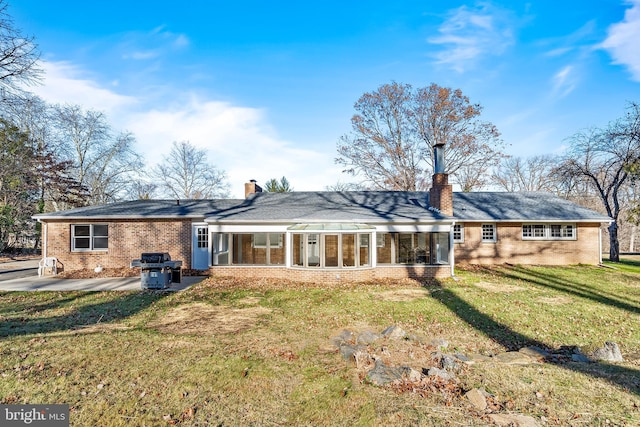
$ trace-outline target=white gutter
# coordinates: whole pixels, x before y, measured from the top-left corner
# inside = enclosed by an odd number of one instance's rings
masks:
[[[454,247],[455,249],[454,236],[454,227],[457,221],[453,221],[451,225],[449,236],[450,252],[450,260],[451,278],[455,278],[454,268],[455,266],[455,252]]]

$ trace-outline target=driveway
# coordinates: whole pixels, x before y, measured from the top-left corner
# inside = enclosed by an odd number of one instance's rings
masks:
[[[120,291],[141,290],[141,284],[140,277],[118,278],[67,279],[62,279],[52,276],[38,277],[37,272],[37,260],[34,267],[30,261],[20,261],[0,264],[0,291],[93,291],[116,290]],[[205,276],[183,276],[181,283],[173,283],[167,291],[178,291],[186,289],[205,279]]]

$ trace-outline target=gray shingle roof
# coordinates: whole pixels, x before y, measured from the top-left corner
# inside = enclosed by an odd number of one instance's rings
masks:
[[[261,222],[355,222],[370,223],[393,222],[429,222],[449,219],[449,217],[429,209],[429,192],[360,191],[356,192],[313,192],[259,193],[245,199],[195,200],[181,200],[178,205],[175,200],[137,200],[36,215],[35,218],[43,220],[56,219],[78,220],[160,218],[186,218],[224,222],[256,223]],[[470,221],[583,221],[606,222],[609,218],[548,193],[473,192],[469,193],[454,193],[454,217],[459,220]]]
[[[359,191],[357,192],[311,192],[259,193],[252,196],[241,205],[231,209],[217,212],[208,216],[206,220],[219,221],[244,222],[269,221],[279,222],[328,221],[369,222],[406,222],[442,220],[448,217],[428,209],[428,193],[421,192]]]
[[[174,200],[140,200],[120,202],[104,205],[83,207],[64,211],[34,215],[35,219],[101,219],[136,218],[203,218],[210,213],[225,209],[242,203],[244,199],[222,199],[218,200],[180,200],[179,204]]]
[[[611,220],[606,216],[549,193],[537,192],[470,192],[468,193],[454,193],[453,199],[454,211],[454,217],[459,220],[478,221],[547,221],[606,222]]]

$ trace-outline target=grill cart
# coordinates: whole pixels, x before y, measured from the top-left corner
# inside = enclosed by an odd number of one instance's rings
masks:
[[[182,261],[172,261],[169,253],[154,252],[152,253],[142,253],[140,259],[136,259],[131,262],[131,267],[141,267],[141,289],[164,289],[169,288],[172,282],[181,283],[181,271]]]

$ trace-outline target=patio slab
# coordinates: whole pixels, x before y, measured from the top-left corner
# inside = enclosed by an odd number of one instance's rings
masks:
[[[45,277],[31,276],[0,281],[0,291],[104,291],[108,290],[123,291],[141,290],[141,282],[140,277],[118,278],[65,279],[56,278],[51,276]],[[184,290],[200,282],[206,278],[205,276],[182,276],[182,283],[173,283],[170,288],[163,291],[179,291]]]

